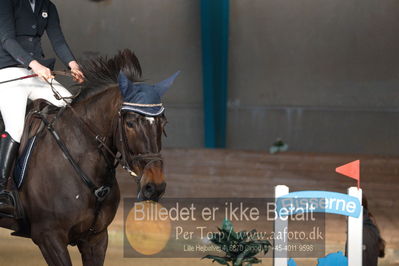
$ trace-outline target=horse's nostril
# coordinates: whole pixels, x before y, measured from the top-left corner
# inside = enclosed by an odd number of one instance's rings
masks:
[[[165,191],[166,185],[166,183],[157,184],[153,183],[147,183],[142,187],[142,191],[143,199],[146,200],[151,200],[158,201]]]
[[[144,189],[147,193],[151,194],[149,193],[154,193],[155,191],[155,184],[151,183],[147,183],[149,184],[146,184]]]

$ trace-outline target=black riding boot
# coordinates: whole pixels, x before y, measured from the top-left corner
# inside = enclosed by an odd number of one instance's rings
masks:
[[[13,140],[8,133],[4,133],[0,135],[0,213],[14,214],[14,204],[13,200],[8,191],[6,191],[8,180],[16,156],[18,152],[19,147],[19,143]]]

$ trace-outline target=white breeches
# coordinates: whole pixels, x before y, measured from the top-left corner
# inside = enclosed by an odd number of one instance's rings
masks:
[[[37,77],[36,77],[15,81],[3,84],[0,84],[0,111],[4,121],[5,129],[15,141],[20,142],[24,128],[27,100],[31,100],[44,99],[56,106],[61,107],[65,106],[67,104],[62,100],[58,100],[55,98],[50,86],[44,81]],[[8,68],[0,69],[0,82],[33,74],[33,72],[24,68],[10,67]],[[71,96],[70,92],[60,84],[54,80],[52,84],[61,96],[66,97]]]

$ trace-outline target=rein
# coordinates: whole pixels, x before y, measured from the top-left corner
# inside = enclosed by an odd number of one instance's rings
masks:
[[[63,100],[68,108],[72,111],[73,115],[87,128],[89,132],[95,139],[99,144],[98,149],[104,148],[117,162],[114,166],[115,169],[119,163],[131,176],[135,177],[137,185],[139,185],[141,181],[143,174],[137,175],[135,171],[132,170],[129,164],[129,161],[135,162],[140,161],[148,161],[143,170],[144,170],[151,164],[156,161],[162,161],[161,153],[150,153],[134,155],[133,157],[129,156],[130,152],[127,144],[128,142],[125,131],[123,130],[124,120],[124,113],[120,110],[118,113],[118,122],[119,140],[121,144],[121,155],[117,156],[105,142],[106,138],[96,133],[100,131],[96,127],[87,121],[82,118],[75,110],[71,105],[68,100],[76,98],[78,94],[70,97],[62,97],[52,84],[52,82],[46,81],[50,86],[57,100]]]
[[[4,81],[1,81],[0,84],[3,84],[12,82],[20,80],[29,79],[29,78],[38,77],[38,75],[36,74],[32,74],[30,75],[24,76],[8,80]],[[55,70],[57,71],[52,71],[52,74],[57,75],[61,75],[71,77],[72,75],[66,71],[59,71]]]

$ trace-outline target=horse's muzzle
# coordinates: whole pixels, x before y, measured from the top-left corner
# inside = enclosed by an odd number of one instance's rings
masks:
[[[139,194],[138,200],[141,201],[145,201],[147,200],[156,201],[157,203],[164,193],[166,188],[166,184],[165,182],[158,184],[152,183],[154,182],[150,182],[148,183],[143,185]]]

